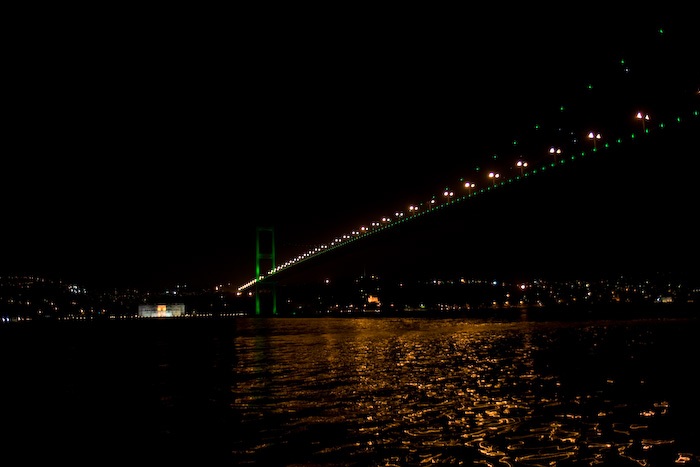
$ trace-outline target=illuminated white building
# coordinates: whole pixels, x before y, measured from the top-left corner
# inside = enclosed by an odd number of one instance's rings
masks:
[[[177,304],[169,304],[147,305],[139,305],[138,314],[139,317],[152,318],[179,317],[185,316],[185,305],[181,303]]]

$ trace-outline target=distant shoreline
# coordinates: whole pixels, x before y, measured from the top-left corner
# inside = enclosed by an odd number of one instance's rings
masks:
[[[478,308],[471,310],[456,310],[444,311],[434,310],[342,312],[308,312],[282,313],[275,316],[269,315],[256,316],[249,313],[232,313],[225,315],[220,314],[174,317],[146,318],[135,316],[111,317],[103,316],[81,319],[61,318],[63,319],[50,318],[17,320],[0,323],[0,329],[7,329],[45,325],[56,323],[92,324],[130,322],[156,323],[177,322],[185,323],[234,321],[238,319],[272,319],[335,318],[352,319],[363,318],[380,319],[384,318],[431,319],[472,319],[499,322],[541,322],[554,321],[559,322],[649,320],[653,321],[672,320],[700,320],[700,305],[695,303],[671,304],[621,304],[528,306],[504,308]]]

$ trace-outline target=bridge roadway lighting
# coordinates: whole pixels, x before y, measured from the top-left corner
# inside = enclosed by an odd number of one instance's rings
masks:
[[[496,180],[500,178],[500,173],[492,172],[491,171],[488,175],[488,177],[492,179],[493,185],[494,188],[496,184]]]
[[[520,170],[520,175],[523,176],[524,172],[524,167],[525,169],[528,165],[528,163],[524,161],[520,160],[516,163],[516,165]]]
[[[560,156],[562,152],[561,148],[550,147],[549,152],[553,157],[555,164],[557,161],[557,157],[559,154]]]
[[[475,186],[475,184],[470,182],[465,182],[464,186],[468,189],[468,192],[471,197],[472,192],[472,188],[476,187]]]
[[[446,198],[446,201],[448,201],[454,196],[454,192],[450,191],[447,188],[442,195]]]
[[[643,132],[646,133],[646,121],[650,121],[650,115],[646,113],[639,112],[635,115],[637,119],[641,120],[643,129]]]
[[[601,138],[601,133],[591,132],[589,132],[588,137],[590,139],[593,141],[594,149],[595,152],[597,149],[596,140],[600,140]]]

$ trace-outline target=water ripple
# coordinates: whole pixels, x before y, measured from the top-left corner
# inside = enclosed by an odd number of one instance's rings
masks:
[[[545,466],[556,465],[594,465],[626,461],[632,465],[665,465],[664,462],[697,463],[697,453],[672,429],[675,406],[670,396],[687,403],[659,379],[657,355],[652,357],[649,343],[659,341],[659,332],[644,326],[574,325],[515,323],[482,323],[452,320],[292,320],[296,330],[283,330],[284,320],[266,322],[260,331],[243,333],[235,339],[236,360],[233,409],[240,415],[241,437],[234,442],[238,462],[286,465],[309,463],[329,465],[390,465],[463,464]]]

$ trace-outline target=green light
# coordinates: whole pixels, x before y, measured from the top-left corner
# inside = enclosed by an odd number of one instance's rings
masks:
[[[515,146],[518,144],[517,140],[513,140],[512,144]]]
[[[561,107],[560,105],[560,111],[562,111],[562,113],[565,109],[566,108],[562,105]]]
[[[635,138],[635,134],[633,132],[631,135],[632,140],[633,139]]]
[[[585,151],[582,151],[581,153],[581,157],[584,157],[585,155]]]
[[[621,59],[620,62],[620,64],[625,64],[625,60],[623,59]]]
[[[592,84],[589,84],[588,87],[589,91],[590,90],[593,88]]]
[[[609,148],[609,143],[605,143],[604,146],[605,148]]]
[[[661,28],[658,30],[659,34],[663,34],[664,32],[663,28]]]
[[[540,126],[539,124],[535,124],[534,128],[537,130],[541,127]]]
[[[693,112],[694,116],[698,116],[698,111],[696,110]]]
[[[679,124],[681,121],[681,117],[679,117],[681,116],[677,117],[677,119],[676,119]]]
[[[621,138],[618,138],[617,141],[618,144],[621,144],[622,142]]]
[[[662,121],[659,125],[660,128],[664,128],[664,124]]]

